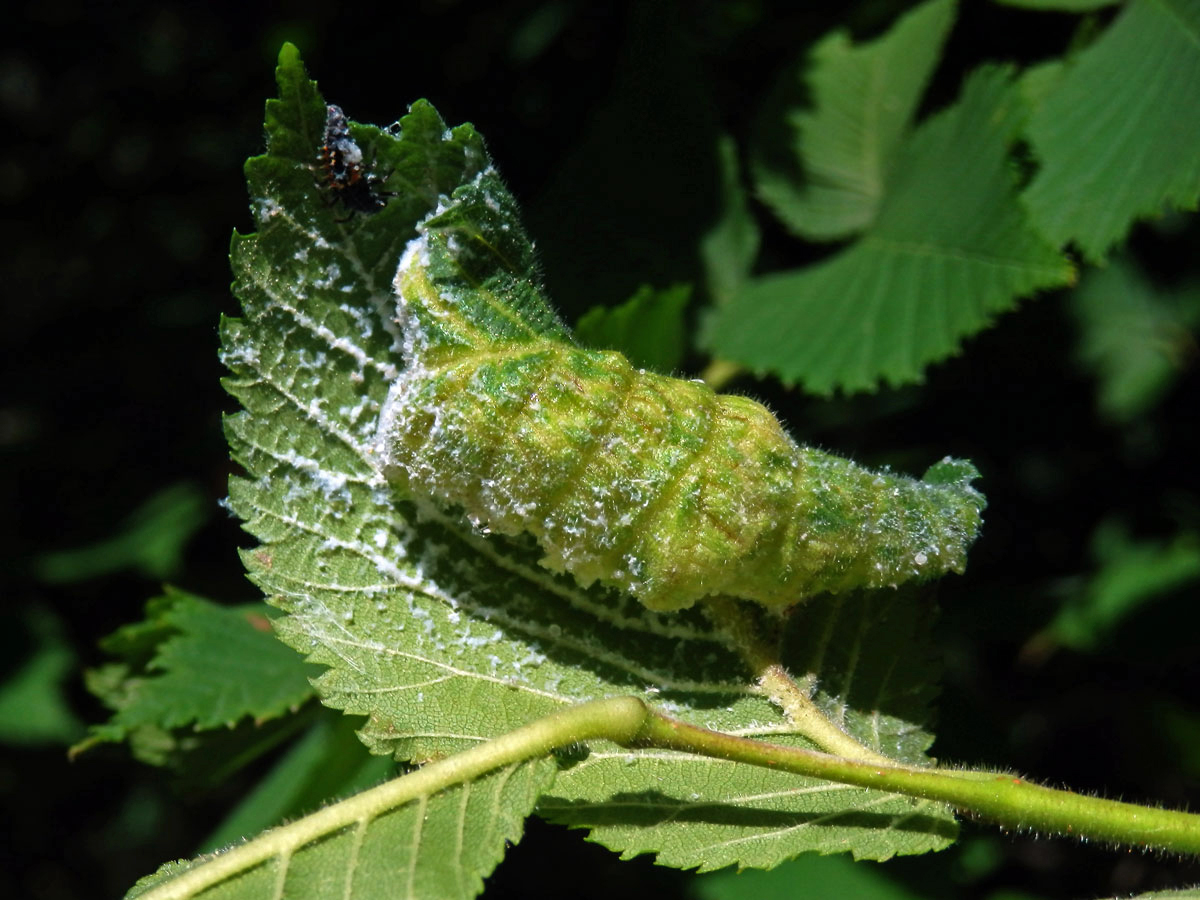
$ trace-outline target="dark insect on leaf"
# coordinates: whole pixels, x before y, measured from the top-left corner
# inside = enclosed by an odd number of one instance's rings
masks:
[[[320,155],[320,163],[326,187],[333,192],[333,197],[351,212],[372,213],[383,209],[390,194],[378,189],[386,179],[373,174],[364,159],[363,151],[350,135],[347,119],[339,106],[331,104],[327,106],[327,115]]]

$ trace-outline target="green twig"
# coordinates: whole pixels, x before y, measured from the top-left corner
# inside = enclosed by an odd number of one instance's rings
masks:
[[[781,709],[797,733],[810,740],[828,753],[841,757],[869,762],[889,764],[893,761],[861,743],[821,712],[808,694],[802,690],[782,663],[778,634],[773,641],[764,640],[759,633],[755,620],[747,611],[747,606],[731,598],[709,598],[704,608],[709,617],[728,637],[754,675],[757,683],[766,696]]]
[[[692,726],[651,711],[638,737],[637,746],[675,749],[873,789],[945,802],[965,813],[1008,829],[1033,831],[1190,855],[1200,855],[1200,815],[1103,799],[1047,788],[1008,773],[924,768],[856,761],[817,752],[740,738]]]
[[[364,821],[368,822],[403,805],[475,779],[499,767],[543,756],[552,750],[585,740],[608,739],[626,746],[631,743],[650,712],[638,698],[626,697],[583,703],[542,718],[509,733],[362,792],[287,825],[271,829],[245,843],[196,861],[189,870],[139,895],[139,900],[186,900],[207,889],[277,858],[287,859],[309,844]]]
[[[196,861],[191,868],[140,895],[140,900],[183,900],[276,858],[287,858],[321,838],[456,785],[467,783],[499,767],[540,757],[555,749],[586,740],[608,740],[625,747],[672,749],[883,791],[948,803],[963,812],[1010,829],[1037,831],[1182,854],[1200,855],[1200,815],[1095,798],[1043,787],[1005,773],[911,767],[892,763],[854,760],[819,752],[741,738],[693,726],[658,713],[633,696],[587,702],[537,720],[514,731],[366,791],[226,851]]]

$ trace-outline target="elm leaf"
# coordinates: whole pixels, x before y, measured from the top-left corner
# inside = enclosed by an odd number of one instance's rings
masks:
[[[1055,244],[1076,243],[1090,261],[1102,262],[1113,245],[1125,237],[1135,220],[1159,216],[1171,208],[1195,210],[1200,202],[1200,52],[1200,0],[1133,0],[1093,44],[1069,62],[1062,78],[1033,110],[1027,135],[1042,166],[1023,197],[1035,226]]]
[[[76,752],[98,742],[132,740],[136,748],[146,748],[146,741],[160,742],[164,751],[174,743],[167,734],[176,729],[196,731],[226,730],[249,718],[259,723],[286,716],[313,696],[308,677],[316,671],[275,639],[266,606],[226,607],[171,587],[165,594],[148,602],[146,620],[124,627],[104,640],[101,646],[118,659],[88,674],[88,687],[114,712],[109,722],[93,728],[90,736],[76,747]],[[148,752],[148,761],[164,762],[162,753]]]
[[[956,353],[963,339],[987,326],[997,315],[1014,308],[1019,297],[1070,282],[1074,272],[1066,259],[1031,228],[1017,197],[1007,152],[1022,123],[1022,105],[1006,68],[982,67],[969,78],[957,103],[922,124],[906,142],[875,222],[857,242],[828,259],[807,268],[764,275],[750,282],[734,300],[716,309],[706,324],[705,343],[721,356],[760,372],[770,371],[817,394],[874,390],[881,380],[893,386],[920,380],[926,366]]]
[[[873,223],[886,196],[888,183],[899,149],[909,130],[925,86],[939,60],[940,50],[956,13],[954,0],[931,0],[902,15],[883,37],[855,46],[845,32],[837,31],[824,38],[811,52],[805,80],[811,95],[812,109],[792,111],[787,120],[794,132],[792,152],[799,174],[773,165],[761,156],[755,160],[754,173],[758,193],[795,235],[812,240],[834,240],[858,233]]]
[[[391,287],[403,252],[460,299],[497,345],[529,335],[572,341],[537,283],[532,245],[517,220],[515,208],[470,125],[447,128],[429,104],[420,101],[391,129],[346,125],[381,209],[350,209],[319,164],[327,108],[291,48],[285,48],[278,73],[282,98],[267,105],[268,153],[246,163],[258,232],[234,238],[231,256],[243,316],[222,323],[222,357],[231,374],[224,383],[243,408],[227,419],[227,438],[244,473],[231,479],[229,504],[260,543],[243,554],[250,576],[285,615],[275,625],[280,638],[325,670],[313,683],[323,704],[367,718],[359,735],[372,752],[420,763],[472,747],[558,709],[592,699],[632,693],[688,721],[738,733],[806,743],[760,687],[728,639],[700,609],[655,614],[629,596],[546,570],[528,537],[489,534],[453,511],[433,507],[384,476],[380,441],[383,413],[416,342],[433,334],[452,347],[459,320],[399,308]],[[649,751],[612,752],[591,747],[597,763],[572,764],[540,789],[546,814],[567,818],[562,806],[577,803],[573,824],[597,829],[597,839],[625,852],[659,852],[663,863],[693,866],[702,841],[726,842],[725,861],[765,867],[812,848],[878,858],[939,848],[953,839],[955,824],[949,809],[876,792],[821,785],[816,791],[751,766],[707,780],[696,761]],[[789,637],[784,659],[822,710],[865,746],[914,764],[925,762],[930,673],[926,610],[908,594],[888,591],[843,595],[832,608],[817,600],[790,621],[817,644]],[[651,827],[610,828],[622,795],[654,793],[669,786]],[[686,802],[706,808],[710,820],[670,822],[668,814],[687,782]],[[437,232],[448,255],[421,256],[417,236]],[[409,314],[427,317],[424,338],[404,329]],[[917,664],[878,668],[858,661],[902,658]],[[523,800],[500,811],[510,823],[528,812]],[[769,794],[780,798],[758,808],[737,805]],[[806,828],[777,828],[781,816]],[[910,636],[897,656],[896,635]]]

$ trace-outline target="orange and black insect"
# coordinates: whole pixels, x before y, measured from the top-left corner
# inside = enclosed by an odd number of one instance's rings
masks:
[[[340,106],[329,104],[327,108],[327,116],[320,156],[320,163],[326,185],[331,191],[335,202],[340,202],[349,212],[374,213],[384,208],[391,194],[377,189],[386,179],[375,176],[365,162],[362,150],[350,135],[346,118]]]

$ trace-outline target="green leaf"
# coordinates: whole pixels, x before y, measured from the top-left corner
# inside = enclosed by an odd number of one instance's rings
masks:
[[[17,665],[0,686],[0,742],[12,744],[68,743],[78,738],[84,728],[67,701],[63,683],[77,664],[75,654],[65,637],[62,620],[48,609],[36,605],[27,612],[22,628],[17,629],[18,640],[27,636],[32,638],[30,647],[21,647],[5,655]]]
[[[1057,643],[1078,650],[1092,649],[1111,636],[1122,621],[1153,600],[1200,578],[1200,537],[1193,533],[1182,533],[1170,542],[1134,541],[1119,523],[1109,522],[1099,527],[1093,538],[1092,552],[1099,568],[1083,590],[1061,609],[1048,628],[1049,637]]]
[[[1188,284],[1168,291],[1154,284],[1131,260],[1118,258],[1103,269],[1089,271],[1071,296],[1071,307],[1080,328],[1079,359],[1098,378],[1097,403],[1102,414],[1113,421],[1126,422],[1150,410],[1186,366],[1196,339],[1192,329],[1200,319],[1200,285]]]
[[[260,722],[288,714],[313,696],[308,677],[313,670],[272,635],[272,623],[261,606],[225,607],[169,587],[166,594],[147,602],[146,621],[122,629],[103,642],[104,649],[123,658],[88,674],[88,688],[115,712],[107,724],[95,727],[80,749],[100,741],[123,741],[139,733],[139,739],[167,745],[171,739],[164,733],[186,727],[194,730],[225,729],[248,717]]]
[[[164,579],[180,570],[184,547],[209,517],[208,501],[198,487],[189,483],[180,483],[161,490],[143,504],[118,526],[114,536],[81,548],[52,552],[36,558],[34,567],[37,577],[48,583],[76,582],[131,568],[149,579]]]
[[[355,733],[356,720],[326,710],[324,715],[283,755],[267,775],[247,794],[204,842],[200,851],[210,852],[248,838],[265,829],[313,810],[335,797],[347,796],[396,775],[396,765],[391,759],[369,755]]]
[[[716,873],[694,880],[692,891],[695,900],[829,900],[833,898],[853,898],[857,900],[918,900],[917,896],[892,881],[874,867],[842,857],[823,857],[808,855],[786,863],[768,872],[726,872]]]
[[[1012,308],[1020,297],[1069,282],[1073,274],[1069,263],[1030,228],[1015,196],[1007,149],[1020,128],[1020,103],[1007,69],[985,66],[970,77],[957,104],[924,123],[908,140],[875,223],[857,243],[826,261],[805,269],[768,275],[754,280],[734,301],[715,311],[706,324],[706,344],[719,354],[760,372],[768,370],[813,392],[873,390],[881,379],[894,386],[919,380],[925,367],[956,352],[961,340],[987,326],[995,316]]]
[[[1061,80],[1066,69],[1066,64],[1060,59],[1056,58],[1025,69],[1017,79],[1017,88],[1023,104],[1029,109],[1039,107]]]
[[[811,240],[835,240],[867,229],[879,214],[899,146],[909,129],[923,90],[940,57],[940,50],[955,16],[954,0],[931,0],[903,15],[883,37],[855,46],[845,31],[832,32],[812,50],[806,79],[813,109],[791,112],[787,118],[794,132],[791,168],[776,167],[761,155],[755,159],[754,174],[758,194],[796,235]]]
[[[728,865],[768,868],[802,852],[851,853],[858,859],[878,859],[945,848],[958,834],[953,816],[941,805],[705,758],[663,751],[641,752],[593,750],[582,762],[562,772],[537,811],[555,822],[592,828],[591,838],[627,856],[654,852],[658,864],[712,871]],[[784,642],[786,665],[826,716],[866,746],[892,758],[921,763],[933,737],[915,724],[927,719],[937,677],[930,640],[931,605],[907,590],[819,598],[792,617]],[[788,732],[794,730],[753,693],[719,702],[676,696],[664,701],[663,692],[657,701],[674,715],[686,711],[703,727],[800,746],[814,746]]]
[[[644,285],[628,300],[615,308],[596,307],[588,311],[578,322],[575,331],[576,338],[583,344],[599,349],[613,349],[625,355],[634,365],[665,373],[678,369],[685,350],[684,311],[691,297],[691,286],[677,285],[659,290]]]
[[[757,257],[761,241],[761,234],[749,206],[749,202],[742,184],[736,145],[731,136],[725,135],[719,139],[717,150],[721,184],[721,210],[717,220],[701,239],[700,253],[708,292],[714,303],[723,304],[736,294],[749,275]]]
[[[1023,197],[1036,227],[1058,246],[1073,241],[1091,261],[1102,261],[1112,246],[1126,235],[1135,220],[1160,215],[1170,208],[1195,209],[1200,199],[1200,101],[1200,0],[1133,0],[1097,41],[1077,56],[1057,85],[1033,112],[1026,133],[1042,166]]]
[[[345,816],[349,823],[333,829],[314,828],[302,838],[289,839],[280,833],[276,855],[259,865],[237,873],[201,893],[205,900],[250,900],[285,896],[291,900],[327,900],[331,897],[360,898],[404,897],[443,900],[468,900],[482,891],[483,879],[500,861],[508,844],[520,839],[525,818],[544,785],[553,778],[555,763],[548,758],[508,766],[472,781],[383,810],[363,808]],[[127,900],[148,895],[207,859],[167,864],[154,874],[140,880],[126,896]],[[202,892],[189,890],[174,897],[194,897]],[[335,806],[326,808],[325,814],[340,810]]]
[[[508,341],[570,340],[534,281],[534,255],[508,195],[469,125],[447,130],[427,103],[415,103],[395,134],[352,124],[351,133],[398,193],[380,212],[350,216],[324,202],[310,170],[319,144],[323,102],[287,48],[278,71],[282,99],[268,105],[269,154],[246,165],[261,231],[234,240],[232,262],[245,317],[222,323],[222,357],[232,373],[225,383],[244,408],[226,421],[230,444],[246,475],[230,479],[230,503],[262,545],[243,556],[251,576],[287,615],[277,623],[278,635],[327,669],[315,683],[323,703],[368,718],[360,733],[372,751],[419,762],[463,750],[556,710],[593,698],[636,693],[688,720],[738,733],[802,742],[798,730],[765,695],[723,633],[697,608],[670,615],[652,613],[632,598],[547,571],[530,540],[486,534],[459,516],[412,503],[381,474],[381,416],[408,355],[450,353],[480,332]],[[692,859],[700,841],[728,834],[724,820],[733,816],[747,837],[724,850],[727,861],[768,866],[813,846],[876,858],[945,846],[956,827],[947,808],[844,787],[803,790],[802,781],[758,768],[696,780],[713,766],[645,750],[612,754],[598,747],[591,758],[562,772],[558,782],[605,820],[576,816],[577,824],[611,824],[605,804],[617,792],[654,793],[670,782],[661,809],[675,808],[675,794],[716,811],[711,827],[657,820],[651,838],[684,841],[670,859]],[[867,745],[919,763],[931,737],[921,729],[927,695],[920,666],[883,670],[856,661],[894,659],[890,635],[910,633],[902,653],[929,658],[928,635],[915,625],[916,605],[886,592],[829,609],[818,603],[791,621],[823,623],[814,631],[830,641],[818,651],[795,638],[787,663],[795,673],[816,665],[808,685],[821,708]],[[397,261],[419,226],[439,250],[423,239],[408,246],[409,269],[461,303],[453,317],[411,303],[400,311],[390,290]],[[645,837],[606,834],[608,845],[641,853]],[[785,799],[744,810],[733,804],[782,792]],[[788,820],[805,819],[808,827],[779,830],[780,803]],[[419,319],[423,329],[401,332],[397,320]]]

